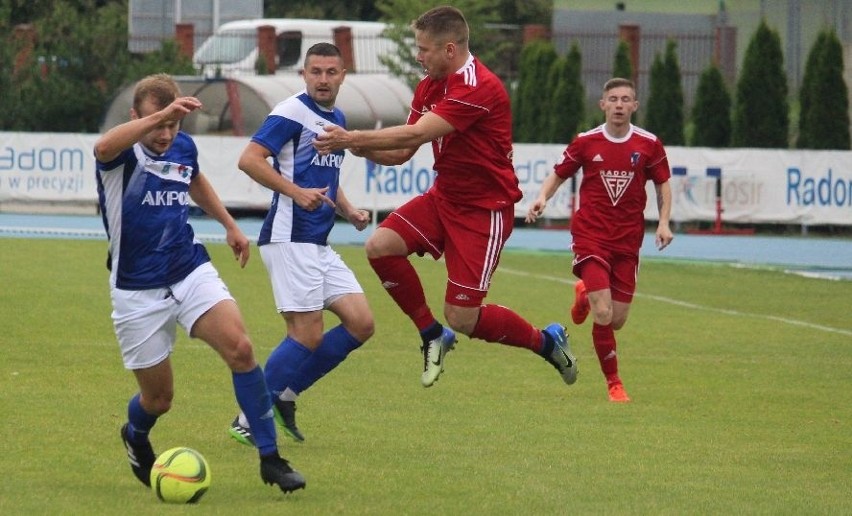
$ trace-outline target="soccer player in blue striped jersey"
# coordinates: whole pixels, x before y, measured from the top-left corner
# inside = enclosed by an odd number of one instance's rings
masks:
[[[369,213],[356,208],[349,202],[339,184],[340,167],[344,156],[344,151],[320,155],[312,145],[316,135],[329,125],[346,127],[345,115],[334,105],[346,72],[339,49],[330,43],[318,43],[307,50],[302,74],[307,88],[277,104],[241,154],[239,166],[247,175],[273,192],[270,207],[258,239],[261,256],[269,274],[277,310],[285,321],[286,335],[271,354],[264,368],[279,423],[296,442],[305,440],[295,421],[296,398],[336,366],[374,334],[373,316],[363,291],[352,271],[327,242],[337,213],[362,231],[370,221]],[[229,432],[238,441],[250,445],[255,437],[253,427],[242,413],[233,421]],[[325,332],[323,310],[331,311],[341,323]]]
[[[190,199],[226,228],[226,241],[243,267],[249,258],[249,242],[199,169],[197,148],[191,137],[179,130],[182,118],[203,106],[197,98],[181,96],[176,82],[169,75],[157,74],[142,79],[135,88],[130,120],[107,131],[95,142],[96,176],[100,209],[109,241],[107,263],[113,312],[112,317],[125,368],[133,372],[140,390],[128,403],[128,421],[120,430],[133,473],[144,484],[150,487],[150,472],[156,457],[148,435],[159,418],[170,410],[175,390],[170,356],[176,340],[176,328],[179,323],[191,337],[203,340],[218,352],[231,370],[236,398],[252,423],[261,460],[260,471],[263,482],[278,485],[284,493],[305,487],[305,479],[278,455],[271,400],[262,370],[258,365],[237,304],[216,271],[204,246],[196,238],[188,220]]]

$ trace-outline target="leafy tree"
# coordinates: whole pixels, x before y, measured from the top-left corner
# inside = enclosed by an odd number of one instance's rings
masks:
[[[787,95],[788,91],[779,36],[763,20],[758,27],[747,48],[736,89],[732,138],[732,145],[736,147],[775,148],[788,148],[789,119]]]
[[[521,143],[526,142],[544,142],[550,140],[550,117],[551,99],[549,95],[543,94],[545,88],[541,79],[549,77],[552,64],[557,60],[557,55],[553,45],[549,41],[535,40],[524,46],[521,54],[519,83],[514,96],[513,114],[514,126],[514,140]]]
[[[575,42],[571,47],[567,55],[556,60],[553,65],[549,82],[554,91],[550,104],[550,137],[547,141],[554,143],[568,143],[573,139],[584,120],[585,112],[585,94],[581,76],[581,68],[582,58],[578,44]]]
[[[179,46],[174,39],[162,40],[161,49],[140,56],[136,56],[130,64],[126,74],[127,82],[135,82],[148,75],[156,73],[166,73],[174,75],[195,75],[195,69],[190,58],[181,54]],[[265,66],[265,59],[262,64]]]
[[[702,72],[696,92],[696,97],[692,112],[692,118],[694,129],[692,144],[701,147],[728,147],[730,143],[731,123],[731,99],[720,71],[716,66],[711,65]]]
[[[837,149],[846,150],[850,149],[849,112],[848,89],[843,77],[843,48],[835,33],[830,29],[821,33],[809,55],[800,95],[801,103],[799,140],[797,144],[798,148],[827,149]]]
[[[621,39],[618,44],[614,58],[613,77],[618,77],[632,80],[633,76],[633,72],[629,54],[630,54],[630,48],[627,42]]]
[[[685,141],[684,133],[683,94],[680,72],[676,51],[676,43],[672,40],[668,40],[664,59],[657,55],[651,68],[649,97],[647,103],[646,128],[657,135],[668,145],[683,145]]]
[[[29,59],[23,62],[14,76],[11,70],[12,59],[3,59],[1,84],[5,94],[0,96],[1,117],[0,128],[7,130],[74,132],[97,132],[102,118],[114,93],[124,85],[152,72],[193,73],[189,59],[180,55],[174,42],[166,42],[160,51],[144,56],[132,56],[127,48],[127,5],[125,1],[109,2],[60,0],[50,3],[50,9],[38,11],[43,17],[32,21],[37,35],[35,45]],[[3,37],[1,56],[16,56],[18,50],[14,41]],[[12,12],[0,5],[0,15]],[[34,2],[30,7],[38,7],[42,3]]]

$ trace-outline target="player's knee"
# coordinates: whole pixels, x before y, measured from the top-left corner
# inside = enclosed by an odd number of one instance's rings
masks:
[[[362,343],[364,343],[374,335],[375,331],[375,325],[372,317],[360,319],[352,329],[347,328],[347,331],[357,340]]]
[[[237,372],[244,372],[252,370],[256,365],[251,342],[247,335],[244,335],[239,338],[226,350],[221,355],[231,370]]]
[[[150,393],[145,397],[145,401],[143,407],[148,413],[160,416],[168,412],[171,408],[172,402],[174,395],[174,391],[170,389],[154,393]]]
[[[600,325],[609,325],[614,323],[613,317],[613,313],[611,305],[603,304],[593,305],[591,310],[594,322]]]
[[[365,244],[365,252],[368,259],[375,259],[384,256],[384,249],[378,243],[374,238],[368,238]]]
[[[613,317],[612,322],[612,326],[614,330],[619,330],[625,326],[626,322],[626,317]]]
[[[467,311],[449,310],[445,310],[445,316],[447,325],[454,331],[461,334],[468,335],[472,334],[477,321],[476,317],[471,317]]]

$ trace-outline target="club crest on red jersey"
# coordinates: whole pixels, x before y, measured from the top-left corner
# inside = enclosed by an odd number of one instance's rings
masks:
[[[634,171],[629,171],[601,170],[600,175],[602,181],[613,206],[616,205],[627,189],[634,177]]]
[[[639,152],[632,152],[631,155],[630,159],[631,163],[631,166],[635,168],[639,162],[640,154]]]

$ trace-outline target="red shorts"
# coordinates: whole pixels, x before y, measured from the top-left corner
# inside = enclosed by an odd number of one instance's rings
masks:
[[[448,304],[466,307],[480,306],[488,291],[493,273],[497,267],[504,244],[511,234],[514,221],[514,206],[510,205],[500,210],[491,210],[470,206],[460,206],[441,199],[429,192],[407,202],[382,222],[381,227],[393,230],[403,238],[407,245],[409,254],[416,253],[421,256],[428,253],[436,260],[444,255],[448,276],[445,300]]]
[[[613,300],[626,303],[630,303],[635,292],[639,267],[639,255],[613,252],[593,244],[585,244],[574,242],[571,247],[574,253],[573,268],[574,275],[583,280],[587,291],[610,289]]]

